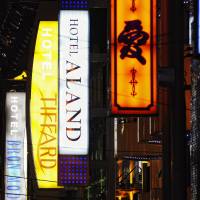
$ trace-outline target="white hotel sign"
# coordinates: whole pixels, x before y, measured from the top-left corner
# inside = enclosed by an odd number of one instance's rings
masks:
[[[18,200],[23,200],[27,199],[26,197],[27,189],[26,191],[27,163],[27,150],[25,120],[25,93],[19,92],[8,92],[6,95],[6,136],[5,169],[5,200],[17,199]]]
[[[72,155],[86,155],[88,152],[89,123],[89,119],[88,115],[89,109],[88,91],[89,85],[88,83],[89,69],[89,18],[88,11],[83,11],[61,10],[59,18],[59,154]]]

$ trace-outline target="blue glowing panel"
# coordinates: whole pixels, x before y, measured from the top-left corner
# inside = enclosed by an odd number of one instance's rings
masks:
[[[73,156],[63,155],[59,155],[59,175],[58,179],[59,181],[59,185],[71,185],[80,186],[87,185],[88,183],[88,170],[89,172],[88,165],[88,156]]]
[[[72,9],[77,10],[78,8],[78,10],[82,9],[85,10],[83,9],[88,9],[88,0],[61,0],[60,5],[61,8],[59,9],[63,10],[67,10],[71,9],[70,10]]]

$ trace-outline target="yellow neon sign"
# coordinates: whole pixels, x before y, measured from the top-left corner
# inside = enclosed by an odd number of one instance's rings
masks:
[[[41,21],[39,26],[35,49],[32,73],[31,94],[30,109],[31,129],[32,145],[36,174],[39,188],[58,188],[57,178],[58,172],[58,165],[57,167],[58,159],[58,22],[45,21]]]
[[[27,78],[27,75],[26,71],[23,71],[21,74],[13,78],[15,80],[23,80]]]
[[[134,0],[111,0],[111,74],[111,110],[112,114],[133,114],[137,115],[144,114],[155,114],[157,110],[157,80],[156,75],[157,71],[156,60],[156,0],[150,0],[140,1]]]

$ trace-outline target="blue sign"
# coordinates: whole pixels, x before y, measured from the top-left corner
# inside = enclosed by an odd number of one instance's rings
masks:
[[[88,0],[61,0],[60,3],[61,10],[70,10],[68,9],[72,10],[70,9],[74,10],[72,9],[76,10],[78,9],[78,10],[82,9],[80,10],[88,9]]]

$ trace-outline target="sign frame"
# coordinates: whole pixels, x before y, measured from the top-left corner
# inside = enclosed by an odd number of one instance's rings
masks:
[[[27,200],[27,144],[26,121],[26,113],[25,108],[26,96],[25,92],[21,92],[7,91],[6,94],[6,128],[5,161],[5,167],[4,171],[5,175],[5,200],[10,199],[16,198],[22,200]]]
[[[140,73],[143,73],[145,65],[141,65],[136,58],[130,58],[130,53],[128,58],[122,58],[127,61],[125,63],[132,61],[136,63],[137,68],[138,62],[143,70],[139,71],[138,69],[133,73],[131,72],[134,79],[130,80],[129,78],[128,83],[132,82],[132,92],[122,93],[124,89],[117,89],[123,86],[118,86],[120,81],[124,85],[125,75],[122,79],[122,73],[126,74],[128,73],[123,71],[119,68],[123,65],[118,64],[124,62],[119,59],[119,54],[120,54],[118,49],[121,48],[122,53],[122,43],[119,42],[119,35],[117,27],[121,19],[118,21],[118,15],[119,13],[119,18],[123,18],[124,11],[122,8],[122,15],[118,12],[121,10],[117,8],[117,3],[121,0],[111,0],[111,35],[110,33],[111,41],[111,50],[110,54],[111,58],[111,68],[110,73],[111,83],[110,81],[111,87],[111,107],[110,111],[112,115],[117,115],[122,116],[126,115],[128,116],[132,115],[137,116],[156,115],[158,111],[157,110],[157,100],[158,96],[157,89],[157,58],[156,51],[157,53],[156,40],[156,0],[148,0],[150,5],[150,13],[148,13],[150,20],[150,29],[149,38],[143,48],[142,46],[141,48],[143,52],[146,47],[145,46],[150,45],[149,50],[149,59],[146,63],[150,69],[148,73],[149,78],[148,82],[150,86],[145,87],[150,89],[147,99],[145,95],[143,97],[141,93],[139,93],[141,101],[148,99],[149,104],[145,103],[143,106],[139,99],[137,105],[131,102],[130,97],[127,101],[131,103],[123,103],[124,105],[120,102],[125,102],[125,98],[119,96],[127,96],[135,92],[135,88],[139,85],[140,80],[140,84],[144,79],[138,80],[136,75],[141,74],[138,77],[147,76]],[[137,6],[140,6],[138,2],[133,0],[132,2],[136,2],[136,12],[137,12]],[[139,18],[134,18],[134,12],[133,10],[133,18],[135,22]],[[124,19],[124,23],[127,24],[127,20],[131,19]],[[145,26],[142,31],[143,33],[145,30]],[[130,10],[126,12],[131,12],[131,5]],[[136,13],[135,16],[139,17],[137,13]],[[143,90],[147,92],[147,89]],[[127,89],[124,87],[125,91]],[[118,100],[121,98],[123,100]],[[136,93],[138,92],[136,89]],[[135,97],[131,98],[134,99]],[[142,89],[139,90],[142,91]]]
[[[89,10],[60,10],[59,19],[59,155],[88,155],[89,149],[89,30]]]
[[[58,24],[57,20],[52,20],[50,21],[44,20],[39,22],[35,45],[34,50],[34,57],[32,66],[31,86],[31,90],[29,96],[30,102],[28,102],[28,105],[30,113],[29,126],[30,126],[32,149],[31,147],[32,153],[34,166],[35,170],[35,174],[37,181],[37,187],[41,189],[58,189],[63,188],[58,185],[58,52]],[[48,84],[49,89],[46,89]]]

